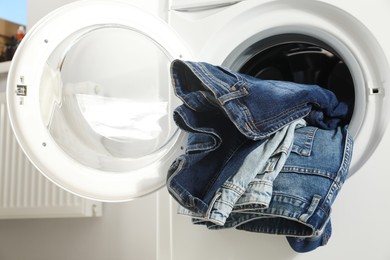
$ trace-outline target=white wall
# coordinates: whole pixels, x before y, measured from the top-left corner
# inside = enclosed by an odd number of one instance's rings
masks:
[[[156,259],[156,227],[157,223],[156,194],[152,194],[146,197],[125,203],[104,204],[103,217],[97,218],[13,220],[0,220],[0,260],[10,260],[79,260],[127,260],[132,259],[141,260]],[[52,10],[74,0],[27,0],[27,29],[31,28],[39,19]],[[165,1],[159,0],[141,0],[137,3],[146,10],[164,18]],[[2,74],[0,78],[0,87],[5,89],[6,79],[6,74]],[[135,0],[126,0],[136,4]]]
[[[51,11],[63,5],[73,2],[78,1],[76,0],[27,0],[27,27],[29,28],[45,15]],[[124,0],[141,8],[146,11],[154,14],[159,16],[164,19],[166,15],[164,12],[167,8],[168,5],[166,0]]]
[[[0,220],[0,259],[5,260],[126,260],[147,260],[156,258],[156,194],[126,203],[104,205],[103,217],[97,218],[63,219],[6,220]]]
[[[0,64],[0,92],[4,92],[6,89],[7,75],[6,71],[7,71],[9,66],[8,63],[4,63]],[[4,72],[3,70],[4,68]]]

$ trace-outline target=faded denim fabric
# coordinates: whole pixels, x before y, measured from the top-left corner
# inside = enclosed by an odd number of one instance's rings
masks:
[[[235,228],[241,230],[273,234],[286,235],[293,249],[299,252],[306,252],[326,244],[331,234],[331,226],[330,222],[331,206],[336,198],[347,176],[352,156],[353,141],[346,127],[333,130],[324,130],[309,126],[297,129],[295,133],[295,138],[292,150],[283,168],[274,182],[274,188],[271,201],[268,208],[263,208],[254,201],[249,200],[242,204],[239,208],[235,208],[223,226],[200,219],[193,219],[193,223],[206,225],[210,229]],[[248,194],[252,192],[249,188]]]
[[[168,171],[167,182],[168,191],[182,206],[198,214],[205,215],[210,208],[217,190],[232,176],[241,168],[246,157],[273,134],[295,121],[304,117],[307,123],[331,130],[349,121],[347,104],[338,102],[333,93],[317,86],[311,86],[286,82],[260,80],[209,64],[176,60],[172,63],[171,70],[173,85],[177,96],[185,103],[175,109],[173,117],[177,125],[189,134],[186,152],[175,160]]]
[[[231,177],[218,189],[206,214],[197,214],[183,207],[179,206],[177,213],[194,217],[212,222],[218,225],[223,225],[233,209],[235,207],[239,206],[254,195],[253,203],[261,204],[267,207],[272,195],[272,185],[274,180],[284,165],[287,158],[291,151],[294,137],[294,132],[296,128],[304,127],[306,123],[302,118],[292,123],[274,134],[261,145],[251,152],[245,159],[239,170]],[[253,194],[245,192],[250,184],[250,189]],[[252,183],[256,176],[256,182]]]

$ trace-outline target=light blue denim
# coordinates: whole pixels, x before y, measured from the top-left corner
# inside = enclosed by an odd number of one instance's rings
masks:
[[[223,226],[201,219],[194,218],[193,223],[205,225],[210,229],[235,228],[241,230],[273,234],[286,235],[292,248],[300,253],[312,250],[319,246],[326,244],[331,234],[330,218],[331,214],[331,206],[336,198],[348,174],[349,167],[352,157],[353,141],[346,127],[333,130],[324,130],[309,126],[296,129],[293,147],[283,168],[274,182],[273,194],[268,208],[264,208],[252,200],[246,201],[238,208],[234,208]],[[250,189],[246,190],[248,194],[254,191]]]
[[[233,207],[238,207],[245,205],[245,201],[249,200],[254,197],[251,203],[255,203],[267,207],[271,199],[273,182],[282,168],[292,148],[294,133],[296,128],[304,127],[306,123],[302,118],[288,125],[273,135],[260,146],[250,153],[245,159],[242,165],[235,175],[230,178],[218,189],[206,214],[200,214],[189,210],[179,205],[178,213],[198,218],[203,220],[212,222],[218,225],[223,225],[233,209]],[[246,192],[250,184],[251,193]],[[256,182],[252,181],[256,178]]]

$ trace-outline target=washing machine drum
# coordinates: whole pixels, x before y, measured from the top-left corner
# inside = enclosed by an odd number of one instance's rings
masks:
[[[82,196],[97,200],[110,201],[126,201],[152,192],[164,185],[167,170],[174,159],[180,153],[184,138],[172,120],[172,111],[179,103],[171,88],[169,68],[172,60],[178,58],[190,58],[177,36],[164,22],[123,2],[107,1],[79,1],[63,7],[46,16],[28,33],[19,47],[10,69],[7,91],[7,99],[10,118],[15,134],[23,150],[35,166],[52,181],[67,190]]]

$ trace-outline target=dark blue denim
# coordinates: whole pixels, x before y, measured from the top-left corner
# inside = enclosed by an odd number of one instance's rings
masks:
[[[262,144],[264,140],[277,131],[296,120],[304,117],[310,124],[319,126],[326,129],[333,129],[344,123],[348,110],[346,105],[338,102],[333,93],[317,86],[310,86],[285,82],[261,80],[227,70],[207,63],[187,62],[177,60],[172,63],[171,72],[173,84],[176,94],[185,103],[174,110],[174,119],[178,127],[189,133],[188,144],[185,153],[175,160],[168,171],[167,182],[167,187],[172,196],[184,207],[196,213],[205,214],[217,190],[224,184],[226,180],[237,172],[248,154]]]
[[[349,167],[352,157],[353,141],[346,127],[340,127],[334,130],[324,130],[309,126],[297,129],[292,150],[284,166],[275,181],[272,197],[268,208],[259,207],[253,196],[247,202],[244,193],[241,206],[234,209],[223,226],[200,219],[193,219],[194,223],[207,225],[208,229],[219,229],[235,227],[240,230],[273,234],[286,235],[291,246],[296,252],[307,252],[327,243],[331,235],[331,226],[330,221],[331,207],[339,192],[348,174]],[[250,188],[246,192],[251,193]]]
[[[329,218],[329,222],[326,225],[324,230],[320,235],[311,237],[287,237],[287,240],[289,244],[293,250],[299,253],[304,253],[312,251],[321,246],[323,246],[327,244],[331,236],[332,232],[331,220]]]
[[[195,62],[176,60],[172,62],[171,69],[173,83],[177,96],[189,107],[195,111],[208,111],[210,104],[205,105],[205,99],[218,108],[234,123],[241,133],[251,139],[256,140],[264,138],[277,131],[298,118],[305,118],[308,124],[324,129],[334,129],[338,126],[345,125],[350,121],[347,104],[338,101],[334,93],[316,85],[308,85],[282,81],[263,80],[235,72],[222,67],[202,62]]]
[[[187,146],[184,154],[178,157],[171,166],[168,172],[167,187],[172,196],[184,207],[194,212],[198,213],[205,214],[213,197],[216,190],[231,176],[237,172],[248,154],[261,145],[264,141],[253,141],[240,134],[235,126],[217,110],[205,112],[196,112],[184,106],[180,106],[174,112],[174,120],[179,127],[189,133]]]

